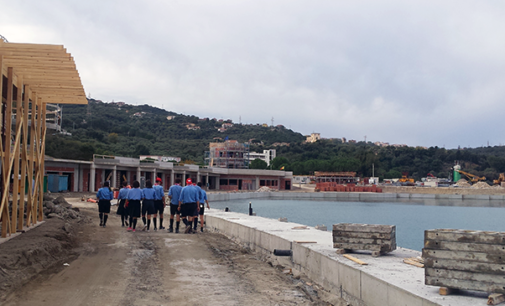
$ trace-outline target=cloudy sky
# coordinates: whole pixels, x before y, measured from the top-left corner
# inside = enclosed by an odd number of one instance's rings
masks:
[[[505,144],[505,1],[358,0],[348,1],[255,0],[241,1],[145,0],[141,1],[97,0],[78,1],[72,0],[0,0],[0,33],[11,42],[63,44],[74,57],[87,95],[105,101],[124,101],[130,104],[149,104],[179,113],[203,117],[231,119],[235,122],[256,123],[281,124],[303,134],[318,132],[323,136],[372,141],[452,148]]]

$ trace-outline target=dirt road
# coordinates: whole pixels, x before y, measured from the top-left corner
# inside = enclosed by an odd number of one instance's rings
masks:
[[[290,276],[260,260],[258,255],[248,252],[221,235],[214,233],[182,234],[168,233],[167,231],[130,233],[121,227],[119,218],[112,212],[106,228],[99,228],[94,204],[80,204],[81,211],[94,218],[92,223],[82,226],[78,235],[81,240],[79,248],[75,250],[79,255],[75,260],[54,270],[39,276],[9,296],[3,305],[329,305],[319,299],[316,292],[306,281],[294,279]]]

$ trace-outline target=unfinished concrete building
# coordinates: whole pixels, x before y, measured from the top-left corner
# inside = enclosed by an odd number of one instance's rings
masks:
[[[47,111],[46,104],[87,104],[85,93],[73,59],[62,45],[52,45],[9,43],[0,39],[0,72],[1,78],[0,89],[2,108],[0,115],[0,138],[1,158],[0,193],[1,237],[5,237],[43,220],[44,163]]]
[[[249,169],[249,143],[240,143],[235,140],[227,140],[223,142],[216,142],[208,144],[210,150],[205,153],[205,162],[206,166],[211,167],[234,169]]]

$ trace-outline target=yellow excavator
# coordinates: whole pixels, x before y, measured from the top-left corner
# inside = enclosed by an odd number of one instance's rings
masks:
[[[486,177],[480,177],[476,175],[466,172],[459,170],[455,170],[461,174],[465,175],[469,180],[472,184],[481,181],[485,181],[486,179]]]
[[[499,177],[497,180],[493,180],[494,185],[501,185],[502,182],[505,182],[505,173],[501,173],[500,172]]]
[[[403,172],[402,174],[402,178],[399,179],[398,182],[405,186],[413,186],[415,181],[414,180],[413,178],[408,178],[408,172]]]

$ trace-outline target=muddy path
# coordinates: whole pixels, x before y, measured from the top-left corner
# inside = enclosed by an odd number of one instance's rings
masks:
[[[130,233],[120,226],[120,219],[112,213],[106,228],[99,227],[97,213],[92,205],[83,204],[80,208],[82,212],[93,218],[92,222],[80,228],[77,236],[80,240],[78,248],[74,249],[74,260],[64,265],[60,262],[55,268],[36,277],[27,284],[11,293],[2,304],[7,305],[261,305],[329,305],[318,297],[317,292],[300,279],[295,279],[276,268],[261,260],[258,254],[247,251],[220,234],[207,232],[195,234],[177,234],[164,231]]]

